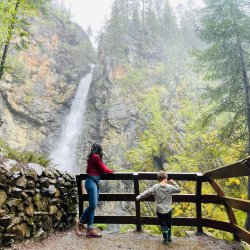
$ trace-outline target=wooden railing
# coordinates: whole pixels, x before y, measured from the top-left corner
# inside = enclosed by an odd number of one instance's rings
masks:
[[[250,157],[233,164],[206,172],[204,174],[198,173],[169,173],[169,178],[179,181],[190,181],[195,182],[196,185],[195,194],[173,194],[173,202],[186,202],[195,203],[196,207],[196,217],[188,218],[172,218],[172,225],[185,226],[193,226],[197,228],[197,233],[203,233],[203,227],[208,227],[229,232],[231,232],[236,240],[243,240],[250,244],[250,232],[237,225],[237,221],[234,214],[233,208],[241,210],[246,212],[250,212],[250,201],[226,196],[215,180],[218,179],[246,176],[250,176]],[[149,172],[141,172],[137,173],[116,173],[102,176],[102,180],[129,180],[133,181],[134,191],[133,193],[100,193],[99,201],[127,201],[134,202],[135,206],[135,216],[95,216],[95,223],[116,224],[135,224],[137,231],[141,231],[143,225],[158,225],[158,221],[156,217],[151,217],[141,216],[141,211],[140,204],[142,201],[136,201],[135,197],[139,194],[140,180],[156,180],[157,173]],[[202,217],[202,203],[211,203],[224,205],[230,222],[225,222]],[[81,174],[76,176],[79,201],[79,216],[82,214],[84,201],[88,201],[87,194],[84,194],[83,183],[87,176],[86,174]],[[209,182],[218,195],[208,194],[202,194],[202,183]],[[154,198],[151,196],[143,200],[145,201],[154,201]]]

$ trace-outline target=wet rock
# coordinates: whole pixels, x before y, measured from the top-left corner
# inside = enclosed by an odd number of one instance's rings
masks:
[[[33,205],[29,205],[31,206],[25,208],[24,210],[25,214],[26,214],[32,217],[34,214],[34,210]]]
[[[21,174],[12,174],[12,177],[15,179],[19,179],[17,178],[21,177]]]
[[[0,174],[0,183],[5,184],[6,184],[7,179],[6,175],[2,174]]]
[[[12,187],[11,189],[10,187],[10,193],[9,191],[10,195],[11,196],[15,198],[20,198],[22,193],[22,189],[16,187]]]
[[[0,191],[0,207],[1,207],[6,203],[8,196],[7,198],[7,193],[5,191],[1,190]]]
[[[27,179],[23,176],[21,177],[17,180],[16,185],[19,187],[26,188],[27,183]]]
[[[52,195],[56,193],[56,191],[57,191],[55,186],[53,185],[49,185],[49,194]]]
[[[0,217],[2,217],[6,215],[7,213],[8,215],[9,210],[8,212],[7,208],[3,209],[0,209]]]
[[[22,201],[22,199],[12,198],[11,198],[7,201],[7,205],[10,207],[17,207]]]
[[[61,197],[60,196],[60,192],[56,187],[55,198]]]
[[[35,170],[38,176],[41,176],[43,172],[44,168],[38,164],[34,163],[28,163],[28,167]]]
[[[3,231],[4,233],[5,228],[1,226],[0,227],[0,235],[2,235]]]
[[[54,198],[54,199],[49,200],[49,205],[54,205],[59,204],[63,201],[62,200],[58,198]]]
[[[34,181],[29,180],[27,183],[26,188],[29,189],[35,189],[36,185]]]
[[[0,224],[2,227],[6,227],[11,223],[11,219],[10,216],[6,215],[0,218]]]
[[[26,237],[29,237],[30,235],[30,231],[28,227],[27,223],[23,222],[24,223],[19,224],[14,227],[13,226],[13,231],[15,234],[15,239],[21,240],[22,239]]]
[[[50,231],[52,228],[52,220],[49,216],[47,219],[43,221],[42,225],[42,229],[45,231]]]
[[[11,178],[9,181],[9,186],[15,187],[16,185],[16,179],[15,178]],[[12,177],[13,177],[13,176],[12,175]]]
[[[13,244],[15,236],[14,234],[3,234],[2,237],[2,245],[7,246],[9,246]]]
[[[31,197],[32,197],[37,193],[35,192],[37,191],[28,189],[23,191],[26,193]]]
[[[24,173],[26,177],[29,177],[35,180],[37,180],[37,175],[38,175],[35,169],[28,167],[24,168],[23,169]]]
[[[36,238],[40,238],[44,233],[44,230],[41,228],[39,228],[34,237]]]
[[[42,177],[44,178],[40,178],[39,181],[43,187],[44,187],[48,188],[50,184],[50,181],[48,177]]]
[[[32,197],[31,197],[24,191],[23,191],[21,196],[23,200],[24,205],[29,206],[32,202]]]
[[[13,175],[20,175],[21,173],[21,168],[18,164],[17,166],[17,162],[15,161],[13,161],[13,165],[15,166],[11,167],[10,171],[11,171]],[[9,162],[11,161],[13,160],[9,160]]]
[[[49,214],[52,215],[57,214],[58,213],[58,209],[57,206],[53,205],[51,206],[49,206]]]
[[[47,177],[52,178],[56,178],[54,173],[52,173],[54,172],[49,169],[45,169],[44,171],[44,175]]]
[[[17,208],[19,212],[20,211],[23,211],[24,209],[24,203],[20,203],[22,204],[19,204]]]

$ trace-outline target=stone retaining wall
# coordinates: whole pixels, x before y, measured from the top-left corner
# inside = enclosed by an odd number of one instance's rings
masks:
[[[31,163],[24,165],[0,156],[0,246],[6,246],[11,244],[15,241],[19,241],[28,238],[33,238],[40,239],[45,237],[51,232],[55,230],[63,230],[68,228],[73,224],[76,213],[77,195],[75,179],[67,173],[62,172],[54,168],[44,168],[37,164]]]

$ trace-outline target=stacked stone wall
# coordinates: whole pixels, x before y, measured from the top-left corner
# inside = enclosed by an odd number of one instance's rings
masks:
[[[76,214],[77,196],[76,186],[74,177],[67,173],[59,171],[55,168],[44,168],[37,164],[32,163],[26,164],[20,164],[15,161],[7,159],[2,156],[0,158],[0,246],[6,246],[10,245],[15,241],[20,241],[26,238],[32,238],[39,239],[44,238],[50,233],[56,230],[64,230],[71,227],[74,223]]]

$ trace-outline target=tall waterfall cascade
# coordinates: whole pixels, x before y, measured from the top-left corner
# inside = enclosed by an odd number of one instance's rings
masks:
[[[62,132],[58,142],[55,143],[55,148],[50,155],[50,158],[55,165],[61,170],[69,172],[74,174],[76,169],[76,152],[78,140],[82,131],[84,120],[84,115],[85,111],[88,92],[93,75],[94,64],[91,64],[91,72],[81,79],[80,83],[77,89],[76,94],[72,103],[71,109],[69,113],[65,118],[64,124],[62,128]]]

